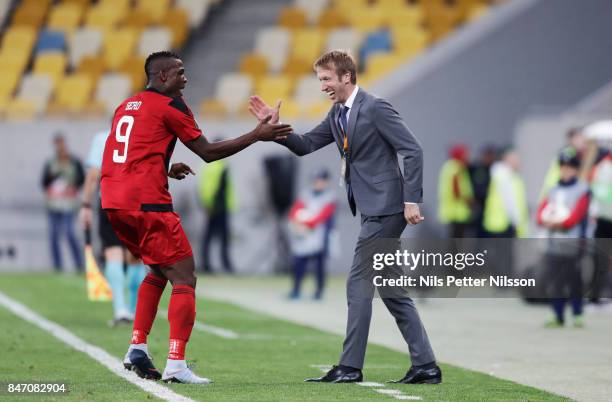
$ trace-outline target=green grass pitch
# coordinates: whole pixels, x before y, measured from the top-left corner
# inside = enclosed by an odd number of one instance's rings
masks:
[[[198,321],[234,331],[241,336],[237,339],[228,339],[194,329],[187,351],[188,360],[195,363],[195,373],[214,379],[215,383],[209,386],[169,385],[175,392],[196,400],[219,401],[241,400],[260,401],[334,401],[397,400],[390,396],[377,393],[371,388],[348,384],[326,384],[304,383],[302,379],[320,375],[320,371],[311,365],[333,364],[338,357],[342,342],[341,337],[256,313],[229,304],[197,299]],[[17,381],[67,381],[70,385],[69,395],[19,397],[19,400],[149,400],[155,397],[117,376],[95,361],[0,307],[0,382]],[[121,359],[125,353],[130,337],[131,327],[109,328],[106,323],[110,316],[110,303],[90,303],[86,299],[84,278],[79,276],[31,275],[5,274],[0,276],[0,291],[47,318],[63,326],[86,341]],[[401,390],[404,394],[420,396],[425,401],[558,401],[565,398],[536,389],[446,364],[441,364],[444,375],[443,385],[404,386],[388,384],[385,388]],[[377,345],[369,345],[364,371],[365,381],[381,382],[401,377],[409,365],[409,356]],[[163,370],[167,348],[168,324],[161,316],[156,322],[149,340],[149,348],[159,369]],[[167,287],[161,307],[166,309],[169,291]]]

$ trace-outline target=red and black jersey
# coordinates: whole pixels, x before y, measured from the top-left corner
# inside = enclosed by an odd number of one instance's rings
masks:
[[[196,139],[202,135],[190,109],[181,97],[170,98],[153,89],[148,89],[127,99],[116,109],[111,130],[105,145],[101,173],[101,190],[102,208],[110,209],[154,211],[172,211],[172,199],[168,189],[167,175],[171,158],[177,138],[184,143]]]

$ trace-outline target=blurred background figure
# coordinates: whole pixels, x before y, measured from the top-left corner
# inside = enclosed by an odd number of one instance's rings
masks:
[[[289,213],[290,242],[293,259],[293,287],[289,297],[294,300],[300,297],[301,286],[302,280],[310,264],[315,265],[316,283],[316,288],[313,298],[317,300],[322,298],[325,281],[325,265],[329,249],[330,235],[333,226],[336,207],[336,197],[334,191],[329,188],[329,172],[323,169],[313,173],[311,187],[298,197],[293,205]]]
[[[487,196],[490,183],[491,173],[491,167],[495,161],[497,154],[496,147],[492,145],[486,145],[481,151],[478,160],[469,166],[469,172],[473,190],[472,219],[472,223],[473,231],[478,238],[489,237],[488,233],[485,229],[483,223],[485,201]]]
[[[468,168],[468,164],[469,156],[467,147],[462,144],[456,144],[451,147],[449,154],[450,158],[443,165],[440,173],[438,190],[439,196],[439,202],[438,215],[441,223],[448,225],[449,229],[449,237],[454,238],[466,237],[468,228],[472,218],[472,214],[471,210],[474,199],[474,194]]]
[[[581,127],[575,127],[568,130],[566,137],[566,145],[563,147],[571,147],[578,152],[579,157],[583,158],[586,151],[586,146],[587,144]],[[546,196],[551,188],[557,185],[560,178],[560,166],[558,158],[555,158],[551,163],[545,177],[543,186],[540,195],[540,199]]]
[[[502,152],[501,160],[493,164],[491,168],[491,175],[489,188],[485,203],[483,222],[484,228],[493,237],[507,238],[526,237],[528,230],[529,214],[524,182],[519,173],[519,155],[513,148],[509,147]]]
[[[200,173],[199,186],[199,196],[201,204],[207,216],[207,220],[202,239],[201,257],[202,265],[202,271],[206,273],[212,273],[216,271],[211,264],[210,254],[212,241],[216,238],[219,240],[222,269],[227,273],[234,273],[234,268],[230,256],[230,249],[231,229],[230,220],[231,214],[235,211],[236,203],[231,175],[228,164],[225,160],[219,160],[204,165]],[[214,142],[221,141],[217,137]]]
[[[84,182],[84,173],[80,160],[70,154],[65,139],[61,133],[57,133],[54,138],[55,155],[44,164],[42,182],[45,194],[49,225],[49,238],[54,268],[57,272],[63,270],[63,262],[60,244],[60,237],[66,237],[77,271],[82,273],[84,265],[79,242],[74,231],[74,219],[78,206],[78,192]]]
[[[600,305],[602,292],[609,286],[608,282],[610,267],[610,260],[612,249],[612,152],[608,152],[604,158],[596,165],[593,171],[591,183],[592,199],[590,212],[590,216],[595,222],[595,228],[594,235],[595,239],[594,262],[594,274],[590,285],[591,293],[589,296],[590,302],[596,305]]]
[[[553,328],[563,327],[565,323],[564,312],[567,301],[571,302],[573,317],[573,323],[575,327],[583,327],[583,296],[581,271],[580,267],[581,243],[578,239],[585,236],[583,228],[589,207],[590,195],[588,184],[578,180],[578,171],[580,167],[580,159],[577,148],[566,147],[561,152],[558,158],[559,174],[559,181],[547,192],[538,209],[537,216],[537,223],[546,228],[549,239],[547,254],[547,276],[550,280],[552,295],[551,300],[554,316],[550,321],[546,323],[546,327]]]
[[[102,245],[102,252],[104,260],[104,274],[112,290],[113,318],[108,324],[112,326],[119,324],[132,323],[135,312],[138,289],[147,272],[145,265],[128,251],[117,237],[98,198],[97,202],[98,220],[98,231]],[[93,207],[94,195],[99,190],[100,172],[105,144],[109,132],[105,130],[96,134],[93,138],[87,158],[85,162],[87,169],[85,184],[83,190],[81,208],[79,212],[79,221],[84,228],[89,230],[93,229]],[[126,286],[128,291],[128,299],[126,303],[125,294]],[[127,264],[127,271],[123,268]]]

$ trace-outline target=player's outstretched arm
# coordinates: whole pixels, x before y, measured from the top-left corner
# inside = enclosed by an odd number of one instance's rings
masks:
[[[85,182],[82,194],[82,202],[78,217],[79,223],[85,228],[91,227],[93,219],[92,212],[92,205],[93,195],[99,181],[100,171],[97,167],[90,167],[86,173]]]
[[[294,131],[289,124],[273,124],[269,123],[271,116],[267,116],[264,120],[260,121],[256,128],[252,131],[239,137],[232,139],[213,143],[209,143],[203,135],[194,140],[184,143],[188,148],[202,158],[205,162],[211,162],[228,157],[238,152],[259,141],[275,141],[284,139]]]

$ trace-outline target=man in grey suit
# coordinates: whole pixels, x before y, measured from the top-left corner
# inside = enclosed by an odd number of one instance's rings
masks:
[[[351,211],[355,216],[357,209],[361,214],[361,229],[355,250],[355,255],[347,281],[348,317],[347,330],[339,365],[335,366],[323,377],[305,380],[316,382],[359,382],[363,380],[362,370],[367,343],[372,311],[372,301],[375,289],[370,276],[364,274],[364,267],[371,269],[371,245],[376,239],[398,238],[408,223],[415,225],[423,220],[418,205],[422,200],[422,149],[399,115],[387,101],[369,94],[356,85],[356,67],[351,55],[342,51],[331,51],[321,56],[314,65],[322,89],[334,103],[327,116],[317,127],[302,135],[292,134],[278,142],[299,156],[308,154],[334,142],[341,155],[342,166],[341,170]],[[437,365],[425,330],[412,300],[405,296],[383,298],[384,304],[395,318],[409,349],[412,365],[406,374],[398,383],[441,383],[441,371]],[[279,120],[280,100],[274,109],[256,96],[250,98],[249,110],[261,121],[271,115],[271,123]],[[404,176],[400,171],[397,154],[403,158]]]

